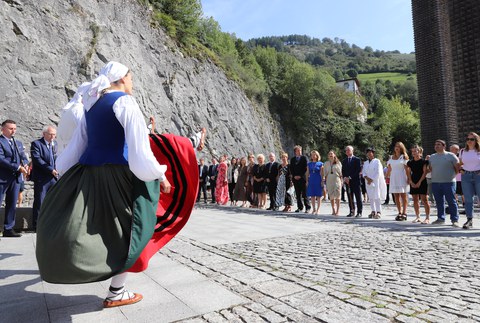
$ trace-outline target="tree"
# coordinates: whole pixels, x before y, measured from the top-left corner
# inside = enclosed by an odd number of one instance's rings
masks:
[[[354,69],[351,69],[346,72],[348,76],[352,78],[356,78],[358,76],[358,72]]]
[[[274,48],[268,47],[265,48],[258,46],[254,49],[253,53],[257,62],[261,68],[266,81],[270,88],[274,93],[277,88],[278,74],[279,67],[277,60],[277,52]]]
[[[408,102],[413,110],[417,110],[418,112],[418,89],[417,82],[414,80],[406,80],[405,82],[397,84],[396,87],[396,95],[400,96],[404,102]]]
[[[158,12],[156,17],[160,24],[165,27],[171,36],[177,38],[180,42],[185,43],[189,42],[189,39],[195,36],[198,30],[199,20],[203,13],[201,5],[198,0],[150,0],[150,2]]]
[[[384,97],[380,99],[376,112],[370,116],[371,123],[376,133],[377,141],[381,143],[382,147],[391,150],[396,141],[400,141],[404,143],[406,147],[409,147],[420,142],[419,119],[418,112],[412,111],[408,103],[402,102],[401,98],[397,97],[390,100]]]

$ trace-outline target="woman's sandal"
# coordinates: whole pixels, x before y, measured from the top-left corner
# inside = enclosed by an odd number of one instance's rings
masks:
[[[429,219],[425,219],[422,223],[421,221],[421,224],[430,224],[430,220]]]
[[[421,221],[422,220],[418,217],[416,218],[411,222],[414,223],[420,223]]]
[[[400,221],[407,221],[407,215],[406,214],[402,214],[402,220]]]
[[[403,215],[400,213],[396,216],[395,220],[398,221],[403,221]]]
[[[138,302],[142,300],[143,298],[142,294],[127,292],[129,291],[125,290],[121,293],[121,298],[117,299],[120,295],[117,295],[113,297],[107,297],[103,302],[103,307],[106,308],[116,307],[121,306],[133,304]]]
[[[375,219],[380,219],[381,218],[381,214],[382,213],[378,212],[372,217]]]
[[[368,218],[375,218],[375,211],[373,211],[369,214]]]

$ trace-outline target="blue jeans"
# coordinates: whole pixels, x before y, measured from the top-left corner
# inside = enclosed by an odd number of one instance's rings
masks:
[[[465,201],[465,209],[467,218],[469,219],[473,218],[473,198],[475,195],[480,196],[480,174],[476,174],[471,172],[465,172],[462,176],[462,188]]]
[[[458,211],[458,207],[457,203],[455,199],[455,190],[456,182],[438,183],[432,182],[432,190],[436,203],[438,219],[445,221],[445,198],[449,208],[450,218],[452,222],[458,222],[459,218]]]

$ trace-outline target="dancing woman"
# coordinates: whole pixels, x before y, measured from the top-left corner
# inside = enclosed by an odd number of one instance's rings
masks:
[[[41,276],[46,282],[75,284],[100,281],[113,277],[108,294],[103,303],[104,307],[113,307],[136,303],[143,298],[141,294],[130,292],[124,288],[128,271],[137,272],[146,269],[150,258],[184,226],[191,211],[198,186],[198,170],[190,139],[156,135],[149,141],[148,130],[138,104],[132,95],[132,73],[125,65],[111,61],[102,68],[98,77],[91,82],[83,97],[84,114],[71,140],[57,160],[57,169],[63,175],[47,194],[43,204],[37,230],[37,246],[36,253]],[[159,204],[160,185],[165,195],[161,198],[172,207]],[[162,164],[176,165],[177,169],[168,169]],[[175,189],[172,196],[170,181],[174,181]],[[184,208],[177,207],[178,199],[182,200]],[[177,156],[182,156],[183,161],[176,161]]]

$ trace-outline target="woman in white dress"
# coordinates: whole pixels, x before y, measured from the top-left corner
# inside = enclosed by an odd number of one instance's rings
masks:
[[[394,149],[394,153],[387,163],[388,167],[387,177],[390,177],[390,191],[394,196],[398,212],[398,216],[394,219],[397,221],[407,221],[407,216],[406,211],[408,203],[407,198],[407,194],[409,191],[408,175],[407,174],[408,170],[407,163],[409,159],[405,146],[402,142],[396,142]]]
[[[386,185],[383,172],[383,167],[380,161],[374,156],[375,152],[375,148],[369,148],[366,150],[367,160],[363,165],[363,169],[362,173],[364,180],[365,178],[366,189],[371,206],[371,213],[368,218],[380,219],[381,215],[381,200],[386,198]]]

